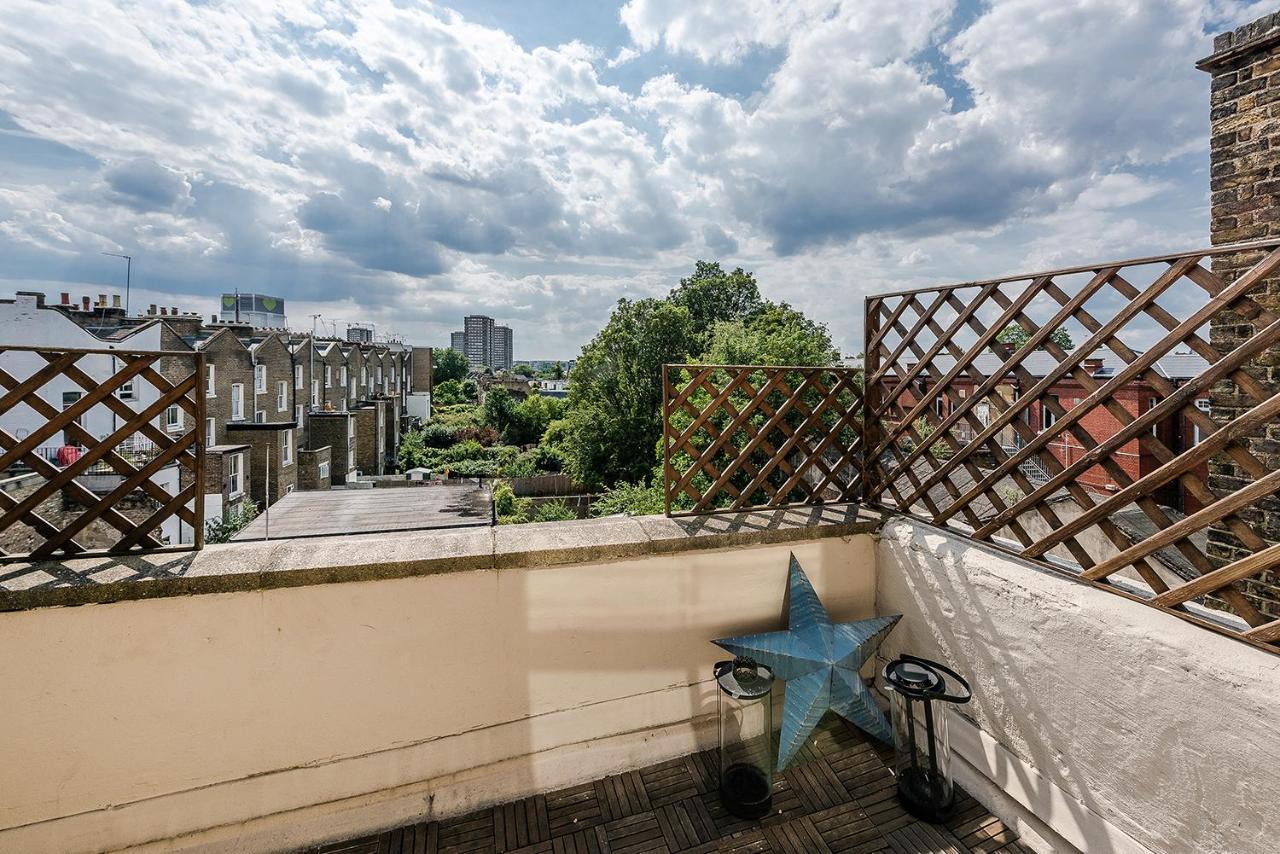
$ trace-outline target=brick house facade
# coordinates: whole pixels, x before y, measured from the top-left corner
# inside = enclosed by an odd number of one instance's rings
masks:
[[[254,378],[252,356],[243,342],[232,329],[225,327],[214,330],[196,346],[205,355],[206,369],[205,379],[206,441],[213,445],[228,444],[227,424],[252,420],[251,399]]]
[[[328,449],[330,457],[330,481],[332,485],[339,486],[344,485],[354,475],[356,467],[355,452],[356,442],[354,413],[348,412],[318,412],[311,415],[310,450]]]
[[[1214,245],[1280,236],[1280,11],[1215,38],[1213,54],[1196,64],[1210,75],[1210,142],[1211,238]],[[1210,343],[1222,353],[1232,350],[1254,332],[1249,318],[1223,312],[1211,322]],[[1280,573],[1273,569],[1257,579],[1243,582],[1242,591],[1263,612],[1280,618]],[[1226,380],[1213,388],[1212,415],[1220,424],[1235,418],[1256,403],[1234,384]],[[1241,516],[1270,541],[1280,541],[1280,500],[1269,496],[1242,510]],[[1252,476],[1223,454],[1211,461],[1209,485],[1217,495],[1229,494],[1248,484]],[[1250,552],[1220,524],[1209,530],[1209,556],[1221,565],[1244,557]],[[1280,425],[1272,424],[1249,440],[1251,452],[1270,470],[1280,469]],[[1213,260],[1213,270],[1228,284],[1263,256],[1262,251],[1252,251],[1219,256]],[[1246,368],[1272,392],[1280,391],[1280,351],[1273,350]],[[1280,309],[1280,275],[1262,282],[1250,295],[1257,303],[1274,312]]]
[[[296,424],[290,421],[273,423],[235,423],[228,425],[229,443],[249,446],[245,453],[249,463],[248,490],[250,497],[260,505],[275,503],[281,497],[295,490],[298,482],[298,451],[296,443]]]

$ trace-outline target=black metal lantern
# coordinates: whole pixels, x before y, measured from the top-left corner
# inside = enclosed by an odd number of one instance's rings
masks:
[[[773,763],[773,714],[772,691],[774,676],[770,669],[748,658],[739,657],[731,661],[718,662],[713,670],[719,687],[719,783],[722,806],[733,815],[750,820],[762,818],[770,812],[772,803]]]
[[[964,678],[942,664],[904,654],[884,667],[883,677],[890,692],[895,746],[895,770],[899,800],[910,814],[926,821],[939,822],[948,818],[954,804],[954,797],[945,704],[964,704],[972,698],[971,688]]]

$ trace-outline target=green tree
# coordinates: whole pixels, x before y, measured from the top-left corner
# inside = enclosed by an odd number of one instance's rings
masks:
[[[1024,348],[1029,342],[1031,334],[1021,326],[1015,323],[1011,323],[998,333],[996,340],[1001,343],[1010,344],[1015,351]],[[1068,351],[1074,349],[1074,344],[1066,327],[1059,327],[1050,334],[1050,339],[1062,349]],[[1043,344],[1036,349],[1042,350],[1046,347]]]
[[[450,379],[435,384],[432,396],[432,402],[434,406],[450,406],[465,403],[462,386],[458,379]]]
[[[483,409],[483,416],[485,423],[500,432],[506,429],[514,414],[517,404],[506,389],[499,387],[494,387],[487,393]]]
[[[562,400],[533,393],[514,407],[503,429],[503,441],[508,444],[519,445],[535,444],[540,442],[549,424],[564,415],[564,405]]]
[[[470,379],[462,380],[461,387],[461,392],[464,399],[468,401],[477,401],[479,394],[479,387],[475,380]]]
[[[621,481],[634,482],[649,478],[654,461],[653,450],[661,433],[662,364],[685,361],[698,348],[689,310],[670,301],[654,299],[631,301],[624,299],[619,302],[604,329],[585,346],[572,372],[562,447],[569,475],[590,488]]]
[[[787,304],[766,303],[759,311],[746,320],[722,321],[714,326],[707,352],[701,360],[709,364],[819,366],[832,364],[838,357],[826,326],[810,319]]]
[[[512,374],[529,377],[534,376],[536,373],[532,367],[526,363],[517,363],[512,366],[511,371]]]
[[[758,286],[753,275],[738,268],[726,274],[718,263],[698,260],[693,275],[681,280],[679,286],[671,291],[668,298],[672,304],[688,310],[694,333],[705,345],[717,323],[729,321],[744,320],[758,312],[764,305]]]
[[[464,354],[451,348],[433,351],[433,386],[451,380],[462,380],[467,374],[469,370],[469,362]]]

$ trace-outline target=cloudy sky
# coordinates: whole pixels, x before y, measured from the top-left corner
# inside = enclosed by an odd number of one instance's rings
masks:
[[[259,291],[285,297],[294,327],[362,320],[421,344],[445,344],[464,313],[487,313],[515,328],[516,358],[569,358],[598,330],[617,298],[664,294],[700,257],[755,270],[767,297],[791,302],[828,323],[843,350],[859,351],[863,293],[1207,244],[1208,76],[1193,69],[1217,32],[1269,12],[1271,0],[628,0],[470,0],[448,5],[370,0],[8,1],[0,25],[0,296],[22,288],[96,295],[123,281],[122,263],[99,253],[110,250],[135,256],[133,306],[159,301],[209,313],[224,290]]]

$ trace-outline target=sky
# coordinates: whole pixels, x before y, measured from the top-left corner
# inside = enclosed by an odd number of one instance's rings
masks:
[[[1271,0],[855,0],[630,0],[620,5],[592,0],[475,0],[446,5],[404,0],[7,1],[0,32],[0,296],[20,289],[95,295],[121,291],[125,263],[102,252],[133,255],[132,308],[158,303],[211,314],[221,292],[254,291],[284,297],[293,328],[334,330],[359,321],[414,344],[445,346],[465,313],[488,314],[513,328],[516,359],[571,358],[599,330],[618,299],[664,295],[703,258],[754,271],[766,298],[788,302],[827,324],[843,353],[859,352],[864,294],[1208,245],[1208,78],[1193,62],[1211,52],[1212,35],[1270,12]]]

